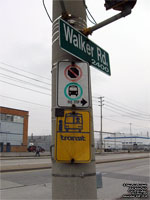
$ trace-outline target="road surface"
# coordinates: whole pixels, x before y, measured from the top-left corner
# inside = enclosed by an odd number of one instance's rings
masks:
[[[149,180],[150,171],[149,167],[150,165],[150,161],[147,157],[147,159],[141,159],[133,160],[118,162],[107,163],[97,164],[96,167],[97,172],[101,172],[103,181],[103,187],[97,190],[98,195],[98,199],[103,200],[114,200],[121,197],[123,194],[127,194],[128,187],[122,184],[137,184],[141,183],[146,184],[150,189],[150,178]],[[52,180],[51,173],[51,169],[42,169],[40,170],[36,170],[12,172],[6,172],[1,174],[1,186],[0,184],[1,192],[0,190],[1,195],[1,199],[3,200],[7,199],[8,200],[16,199],[21,200],[42,200],[40,199],[46,200],[51,199],[51,185],[52,187],[51,180]]]

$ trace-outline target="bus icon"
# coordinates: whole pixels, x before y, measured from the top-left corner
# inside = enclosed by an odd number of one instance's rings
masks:
[[[76,85],[73,85],[69,86],[68,90],[69,96],[74,95],[78,96],[78,87]]]
[[[68,113],[65,115],[64,126],[64,127],[67,132],[71,132],[73,131],[77,132],[81,132],[81,131],[83,128],[83,118],[82,114],[78,113]]]

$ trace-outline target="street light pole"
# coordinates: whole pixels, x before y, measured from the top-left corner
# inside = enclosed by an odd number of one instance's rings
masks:
[[[89,83],[90,87],[90,93],[89,91],[90,99],[90,106],[87,108],[81,108],[89,112],[91,117],[90,128],[90,135],[91,147],[90,145],[91,153],[91,161],[88,163],[61,163],[56,161],[54,157],[55,152],[52,150],[52,200],[61,199],[97,199],[96,179],[95,158],[94,138],[93,125],[92,103],[91,88],[91,83]],[[61,17],[77,29],[81,29],[86,28],[86,13],[84,5],[82,0],[53,0],[53,22],[52,45],[52,137],[53,145],[56,145],[56,120],[55,111],[58,107],[57,102],[57,70],[58,62],[61,61],[78,62],[76,61],[80,61],[75,57],[62,50],[59,45],[59,20]]]

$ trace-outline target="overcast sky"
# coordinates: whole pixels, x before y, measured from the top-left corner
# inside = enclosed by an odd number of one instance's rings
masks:
[[[130,15],[96,31],[90,37],[90,39],[109,53],[110,58],[111,76],[104,74],[91,66],[92,87],[94,118],[94,127],[97,132],[100,128],[100,109],[97,97],[104,96],[103,117],[103,131],[130,133],[130,122],[132,134],[141,134],[146,135],[148,130],[150,132],[150,77],[150,25],[149,21],[150,17],[150,0],[138,0],[137,4]],[[50,107],[51,91],[51,53],[52,25],[46,14],[42,4],[42,0],[0,0],[0,105],[2,106],[25,110],[29,111],[29,136],[32,133],[36,135],[45,135],[51,133],[51,111]],[[106,11],[103,5],[105,1],[89,0],[85,0],[88,8],[97,22],[98,23],[118,13],[117,11]],[[52,15],[52,0],[45,0],[46,5],[51,17]],[[88,27],[92,25],[88,20]]]

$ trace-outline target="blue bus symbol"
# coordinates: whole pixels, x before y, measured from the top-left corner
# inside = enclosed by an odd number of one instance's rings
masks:
[[[77,132],[81,132],[81,131],[83,128],[83,118],[82,114],[78,113],[68,113],[65,115],[64,126],[65,130],[68,132],[73,131]]]

